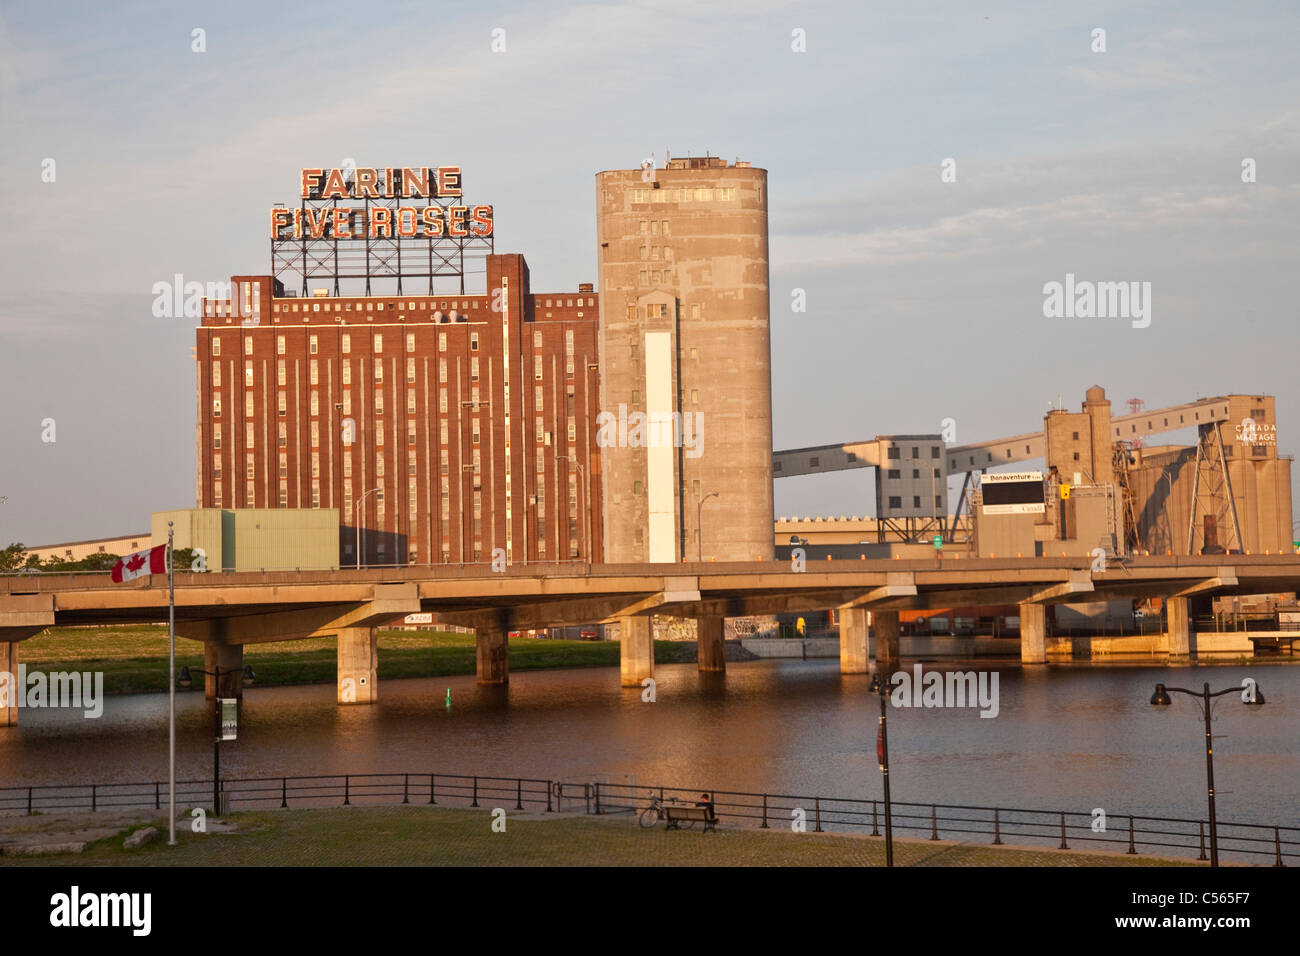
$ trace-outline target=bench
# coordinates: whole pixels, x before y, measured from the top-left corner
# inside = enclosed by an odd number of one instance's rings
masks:
[[[717,818],[712,808],[696,806],[679,806],[665,805],[662,811],[667,821],[666,829],[681,829],[680,823],[700,821],[704,823],[703,832],[707,833],[717,827]]]

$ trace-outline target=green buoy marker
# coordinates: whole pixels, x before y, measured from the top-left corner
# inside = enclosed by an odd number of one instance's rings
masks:
[[[448,686],[446,694],[445,705],[446,709],[451,709],[452,704],[450,688]]]

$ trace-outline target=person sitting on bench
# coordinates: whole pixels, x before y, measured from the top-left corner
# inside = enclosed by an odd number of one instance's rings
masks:
[[[694,805],[706,809],[710,822],[716,822],[716,814],[714,804],[708,793],[702,793],[700,799]]]

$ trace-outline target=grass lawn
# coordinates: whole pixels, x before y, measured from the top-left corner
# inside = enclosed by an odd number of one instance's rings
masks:
[[[52,628],[21,644],[20,660],[31,671],[81,670],[103,672],[107,694],[166,690],[167,627],[146,625],[96,628]],[[476,665],[474,636],[452,632],[379,630],[379,679],[474,674]],[[334,682],[336,675],[336,639],[327,638],[245,645],[244,662],[255,670],[257,686]],[[617,641],[566,641],[518,637],[509,641],[511,671],[566,667],[618,666],[620,653]],[[694,642],[657,641],[656,662],[665,663],[695,660]],[[203,667],[202,646],[191,640],[177,639],[177,666]]]
[[[165,817],[149,821],[164,832],[162,841],[127,851],[121,845],[126,832],[91,843],[81,855],[1,858],[0,865],[268,866],[439,866],[666,866],[883,866],[884,840],[864,836],[808,832],[796,834],[780,826],[767,831],[726,825],[707,836],[697,829],[668,832],[662,825],[643,830],[630,815],[600,817],[522,814],[506,809],[506,832],[493,832],[491,806],[476,810],[435,807],[371,807],[245,812],[231,816],[239,834],[192,833],[187,826],[178,826],[178,846],[165,846]],[[897,839],[895,856],[899,866],[1179,866],[1190,862],[1137,856]]]

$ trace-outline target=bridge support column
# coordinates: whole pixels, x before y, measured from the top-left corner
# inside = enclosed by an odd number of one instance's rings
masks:
[[[4,699],[0,701],[0,727],[18,726],[18,694],[25,692],[25,688],[20,688],[18,684],[19,650],[19,642],[0,642],[0,680],[3,684],[0,694]]]
[[[870,657],[868,611],[862,607],[840,608],[839,617],[839,635],[841,674],[865,674],[869,672],[869,661]]]
[[[1165,600],[1166,614],[1169,648],[1169,659],[1187,659],[1191,652],[1191,601],[1187,598],[1172,597]]]
[[[641,686],[642,679],[653,676],[654,655],[653,632],[650,616],[633,616],[619,619],[621,652],[620,657],[621,685],[625,687]]]
[[[697,651],[698,671],[703,672],[725,672],[724,619],[720,616],[696,617],[697,635]]]
[[[483,627],[475,629],[476,641],[477,679],[479,684],[508,684],[509,661],[508,650],[508,630],[500,627]]]
[[[225,644],[212,641],[204,641],[205,696],[206,700],[213,700],[217,697],[228,698],[242,698],[243,644]],[[215,675],[218,669],[220,670],[220,685]]]
[[[877,668],[888,673],[897,669],[900,661],[900,620],[898,611],[873,611],[870,616],[875,633],[875,656]]]
[[[358,628],[342,628],[337,631],[337,701],[341,704],[372,704],[378,700],[377,666],[377,636],[374,628],[362,627]]]
[[[1046,663],[1046,605],[1039,603],[1020,603],[1019,608],[1021,657],[1022,664],[1033,664]]]

